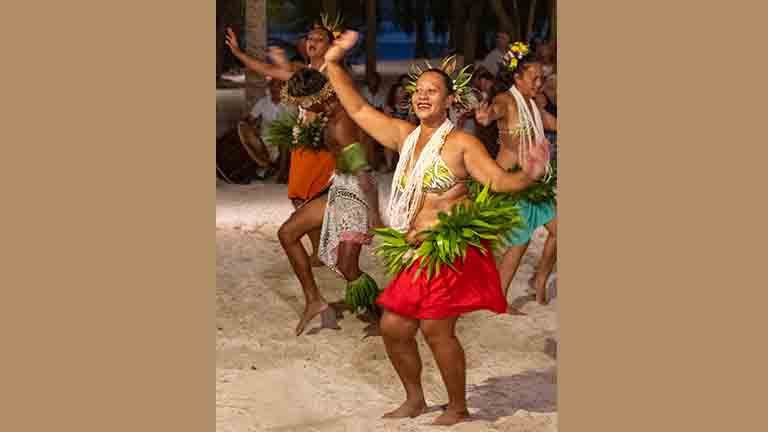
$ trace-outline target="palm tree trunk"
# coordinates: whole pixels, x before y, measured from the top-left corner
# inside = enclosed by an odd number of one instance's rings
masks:
[[[376,0],[366,0],[366,74],[369,80],[376,71],[377,58],[376,54],[377,30],[377,4]]]
[[[463,46],[466,18],[466,8],[463,0],[451,0],[451,21],[449,46],[458,54],[464,53],[464,46]]]
[[[533,36],[533,32],[535,27],[535,23],[537,2],[536,0],[530,0],[528,17],[527,24],[526,41],[530,42]]]
[[[507,13],[502,0],[489,0],[490,5],[499,23],[499,30],[510,33],[514,37],[513,31],[515,27],[510,17]],[[476,1],[472,3],[472,8],[478,2]],[[471,23],[471,21],[467,24]]]
[[[514,32],[512,36],[514,40],[519,41],[522,36],[521,25],[520,8],[517,0],[511,0],[512,7],[512,11]]]
[[[550,34],[549,36],[550,42],[556,42],[557,36],[556,30],[557,28],[556,21],[557,23],[556,16],[556,0],[550,0],[551,11],[550,20]]]
[[[479,1],[473,1],[470,6],[469,15],[466,25],[464,52],[464,64],[471,64],[475,62],[476,50],[478,35],[479,20],[483,10],[484,3]]]
[[[250,56],[259,59],[264,60],[265,56],[267,37],[266,0],[246,0],[245,17],[246,24],[245,29],[246,53]],[[247,70],[246,75],[246,107],[252,106],[256,99],[262,97],[265,93],[266,82],[263,76]]]
[[[427,46],[426,19],[425,13],[423,10],[416,19],[415,28],[415,45],[414,58],[428,58]]]

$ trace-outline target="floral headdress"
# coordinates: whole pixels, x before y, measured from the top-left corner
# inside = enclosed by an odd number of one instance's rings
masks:
[[[288,90],[289,86],[288,85],[284,85],[281,91],[281,102],[285,104],[295,105],[307,109],[318,104],[323,103],[335,95],[333,88],[330,82],[326,82],[322,88],[317,92],[313,94],[304,96],[295,96],[290,94]]]
[[[454,103],[460,111],[470,110],[480,102],[475,91],[470,85],[473,74],[469,70],[472,66],[471,64],[463,67],[454,76],[457,66],[456,56],[452,55],[444,59],[439,68],[435,68],[426,60],[426,69],[412,63],[405,89],[407,93],[412,96],[416,89],[416,84],[421,74],[430,69],[439,69],[446,73],[451,78],[453,87],[453,92],[455,99]]]
[[[525,56],[529,54],[530,50],[528,45],[520,41],[510,44],[503,60],[505,66],[508,71],[514,71],[517,67],[519,63]]]

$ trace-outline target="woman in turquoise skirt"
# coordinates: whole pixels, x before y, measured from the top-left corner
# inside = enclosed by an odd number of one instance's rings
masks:
[[[543,84],[542,66],[529,51],[528,46],[520,42],[511,44],[504,60],[506,66],[497,79],[496,94],[489,104],[484,104],[476,110],[476,119],[480,124],[487,125],[496,120],[499,131],[499,153],[496,161],[504,168],[509,169],[515,167],[534,142],[547,141],[544,130],[556,131],[556,118],[546,111],[540,111],[533,98],[541,91]],[[557,225],[556,206],[553,194],[533,199],[531,194],[524,195],[519,202],[520,214],[526,224],[525,228],[513,230],[505,235],[505,243],[509,248],[502,258],[499,266],[502,288],[507,292],[535,230],[544,225],[549,233],[535,276],[529,281],[530,288],[535,292],[537,301],[541,304],[547,304],[546,282],[554,267],[556,256],[556,241]]]

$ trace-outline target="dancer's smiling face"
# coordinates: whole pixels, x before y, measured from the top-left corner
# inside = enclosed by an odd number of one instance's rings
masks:
[[[454,101],[454,97],[450,88],[452,83],[444,77],[441,73],[433,71],[425,71],[418,79],[416,85],[416,89],[412,96],[412,105],[415,113],[419,120],[423,120],[447,115],[447,111]]]
[[[307,35],[306,46],[307,55],[312,59],[315,59],[324,56],[329,47],[331,42],[329,32],[321,28],[315,28]]]
[[[532,98],[542,90],[543,84],[543,73],[541,63],[529,63],[524,65],[522,70],[518,71],[514,74],[515,85],[521,94],[527,98]]]

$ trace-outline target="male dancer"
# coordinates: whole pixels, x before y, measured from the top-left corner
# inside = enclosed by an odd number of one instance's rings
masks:
[[[299,208],[327,192],[335,166],[335,158],[329,151],[309,151],[300,148],[293,151],[291,155],[288,184],[288,196],[295,208]],[[226,42],[234,56],[238,58],[247,68],[258,73],[278,80],[287,81],[295,71],[305,67],[316,69],[322,69],[324,64],[324,55],[333,40],[333,33],[328,29],[316,26],[308,34],[306,40],[306,50],[310,61],[308,65],[297,62],[280,64],[269,64],[249,56],[240,49],[236,35],[231,29],[227,28]],[[318,256],[320,236],[320,229],[308,232],[313,248],[311,260],[313,266],[323,266]],[[300,121],[312,121],[314,113],[301,113]],[[279,48],[270,47],[269,51],[273,58],[278,58]]]
[[[319,252],[320,259],[347,281],[347,299],[358,299],[365,296],[365,301],[348,301],[353,308],[372,308],[378,291],[375,281],[359,269],[359,257],[362,246],[371,242],[370,229],[379,225],[377,188],[361,144],[362,133],[340,104],[325,76],[317,70],[306,68],[295,72],[288,82],[283,94],[287,102],[295,104],[319,116],[324,127],[320,139],[332,155],[336,156],[336,169],[328,195],[320,197],[297,209],[279,230],[278,237],[301,284],[305,297],[305,310],[296,328],[297,337],[303,332],[307,324],[317,315],[324,312],[334,314],[320,292],[314,279],[308,256],[299,239],[308,232],[321,229]]]
[[[316,266],[314,259],[327,265],[347,280],[347,299],[360,298],[349,294],[360,291],[367,293],[370,303],[363,302],[349,306],[372,309],[378,289],[373,279],[359,269],[359,256],[362,245],[370,243],[369,229],[380,225],[376,180],[368,172],[368,161],[360,153],[361,131],[351,120],[335,98],[322,72],[325,68],[324,55],[334,37],[332,29],[316,24],[307,37],[306,47],[310,62],[309,67],[287,61],[281,49],[271,48],[269,55],[275,64],[271,65],[248,57],[240,52],[235,54],[251,69],[288,82],[282,94],[283,101],[299,105],[300,122],[308,123],[321,117],[326,124],[322,138],[326,148],[322,153],[331,154],[336,171],[330,179],[334,182],[300,205],[294,213],[280,228],[278,235],[305,294],[305,310],[296,328],[297,337],[303,332],[307,324],[320,313],[333,313],[317,288],[309,262]],[[320,152],[300,148],[294,151],[291,167],[291,177],[300,172],[312,169],[318,161],[312,157]],[[306,233],[313,239],[314,253],[310,259],[299,240]],[[227,44],[236,52],[237,40],[232,32],[228,31]],[[295,164],[297,154],[306,165]],[[289,197],[291,192],[289,177]]]

